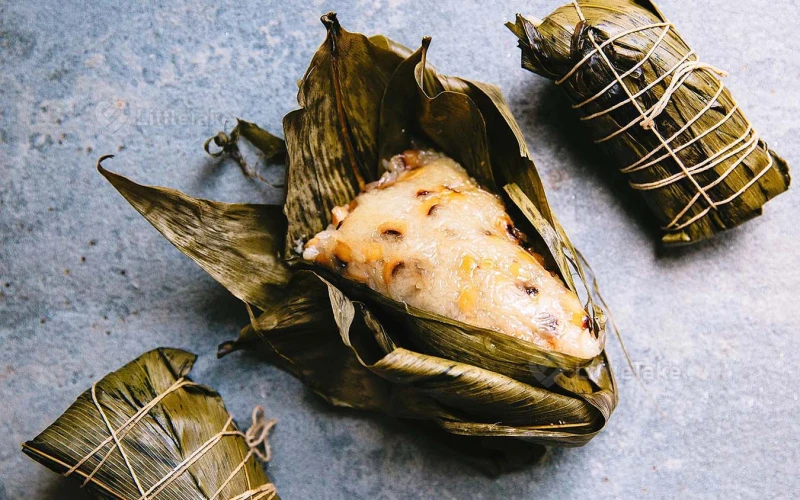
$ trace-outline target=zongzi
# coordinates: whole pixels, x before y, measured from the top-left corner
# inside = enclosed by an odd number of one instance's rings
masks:
[[[576,294],[567,289],[559,278],[544,269],[544,257],[522,247],[525,237],[513,224],[500,198],[481,188],[460,165],[444,155],[427,151],[409,150],[388,161],[388,171],[350,203],[333,209],[331,226],[308,242],[303,253],[304,259],[323,265],[396,300],[424,310],[480,327],[489,328],[578,358],[591,359],[601,351],[602,343],[591,331],[590,320]]]
[[[727,74],[707,63],[702,62],[653,2],[636,0],[579,0],[561,7],[542,20],[517,15],[516,23],[506,24],[518,36],[524,68],[553,80],[565,90],[592,130],[596,142],[603,146],[629,180],[630,186],[641,193],[663,226],[665,244],[687,244],[705,239],[760,215],[766,202],[788,189],[790,182],[789,169],[785,161],[766,146],[720,79]]]
[[[256,458],[269,461],[269,449],[265,438],[275,421],[265,421],[260,406],[253,413],[253,426],[245,433],[238,430],[219,395],[210,388],[194,383],[188,376],[195,359],[195,355],[176,349],[160,348],[146,353],[97,382],[71,405],[62,416],[35,438],[23,444],[23,452],[55,471],[77,480],[99,499],[154,499],[263,500],[278,499],[274,488]]]
[[[345,30],[332,12],[321,18],[328,32],[299,84],[298,108],[283,118],[287,165],[286,200],[283,206],[221,203],[197,199],[167,188],[139,185],[98,165],[99,172],[160,232],[248,306],[252,320],[236,340],[222,344],[219,355],[250,348],[296,376],[332,405],[380,412],[442,430],[451,446],[458,441],[495,472],[535,456],[531,444],[584,445],[604,427],[617,403],[616,384],[602,343],[606,335],[606,315],[590,270],[554,216],[520,130],[497,86],[438,74],[427,62],[429,38],[414,52],[380,35],[371,37]],[[219,141],[225,151],[235,151],[232,137]],[[262,147],[266,157],[276,150],[271,140]],[[431,275],[416,276],[418,265]]]

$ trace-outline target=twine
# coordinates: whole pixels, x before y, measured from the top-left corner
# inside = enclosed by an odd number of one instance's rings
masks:
[[[187,385],[196,385],[193,382],[180,378],[164,392],[152,400],[138,411],[119,427],[116,432],[112,431],[110,426],[96,396],[96,389],[97,381],[93,385],[91,391],[93,401],[110,432],[110,436],[103,441],[85,457],[64,473],[64,476],[68,476],[75,472],[87,461],[109,443],[114,441],[121,450],[121,446],[117,439],[122,439],[132,428],[137,423],[154,407],[165,397],[178,389]],[[98,464],[86,478],[82,486],[87,484],[110,456],[114,448],[112,447]],[[138,482],[134,477],[141,494],[142,489]]]
[[[124,498],[98,481],[95,476],[110,456],[114,449],[118,449],[129,472],[140,494],[137,500],[151,500],[164,490],[225,437],[242,437],[250,450],[208,500],[215,500],[232,480],[245,466],[248,460],[255,455],[261,461],[268,462],[272,456],[268,440],[269,433],[276,423],[275,419],[265,420],[263,407],[257,405],[252,412],[252,424],[246,432],[239,431],[233,423],[233,418],[229,417],[220,432],[212,436],[183,460],[176,467],[148,489],[144,489],[122,445],[122,440],[131,430],[140,421],[160,402],[168,395],[184,387],[198,385],[181,377],[167,389],[141,408],[118,428],[114,429],[99,402],[96,390],[97,382],[94,383],[91,390],[92,400],[101,416],[110,435],[83,458],[65,472],[63,476],[68,476],[76,472],[86,477],[81,487],[85,486],[90,482],[94,482],[119,498]],[[240,494],[228,500],[251,500],[270,499],[276,497],[276,490],[273,484],[267,483]],[[113,442],[114,444],[89,474],[77,470],[105,446]],[[245,468],[248,486],[250,486],[250,479]]]
[[[632,164],[620,170],[627,174],[649,168],[670,157],[676,162],[681,171],[662,180],[646,183],[629,183],[632,188],[643,191],[663,188],[684,179],[690,180],[697,192],[671,222],[661,229],[672,231],[680,230],[692,224],[720,206],[732,202],[754,184],[773,167],[774,161],[770,154],[768,165],[734,194],[722,200],[713,200],[707,191],[722,182],[753,153],[760,143],[760,138],[746,118],[742,117],[747,128],[743,134],[697,165],[686,166],[677,154],[719,128],[732,118],[740,106],[733,100],[733,107],[722,119],[698,136],[676,148],[672,148],[670,144],[706,114],[724,91],[722,80],[728,73],[709,64],[700,62],[691,48],[672,68],[634,95],[623,81],[645,64],[653,55],[674,27],[672,23],[660,22],[634,28],[618,33],[599,45],[591,31],[587,35],[594,47],[563,77],[555,82],[559,86],[569,79],[588,61],[596,54],[600,55],[615,78],[608,85],[591,97],[572,106],[578,109],[598,99],[617,84],[627,93],[628,99],[608,108],[583,117],[582,121],[589,121],[605,115],[627,104],[633,104],[639,113],[638,117],[612,133],[594,141],[600,143],[613,139],[638,124],[655,135],[660,145]],[[702,71],[719,82],[718,89],[710,101],[678,131],[668,138],[664,138],[657,129],[655,119],[665,111],[675,94],[696,71]],[[602,50],[619,39],[632,34],[659,28],[663,28],[657,39],[641,61],[624,73],[620,74]],[[715,180],[704,186],[699,184],[693,175],[713,169],[744,151],[743,155]],[[670,81],[660,99],[649,109],[643,109],[637,100],[669,77]],[[680,221],[701,198],[707,204],[699,213],[685,221]],[[574,0],[573,4],[582,23],[586,23],[586,19],[578,1]],[[656,153],[663,150],[664,154],[651,160]]]

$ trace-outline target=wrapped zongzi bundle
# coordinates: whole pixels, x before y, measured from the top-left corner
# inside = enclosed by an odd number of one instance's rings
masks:
[[[138,185],[99,166],[100,171],[163,235],[248,305],[252,320],[237,340],[221,345],[220,356],[241,349],[253,349],[296,376],[333,405],[383,412],[409,421],[427,432],[433,427],[451,447],[471,452],[476,460],[489,459],[495,472],[531,451],[531,443],[582,446],[604,427],[617,402],[615,382],[603,347],[606,334],[605,318],[591,275],[551,211],[521,133],[497,87],[438,74],[426,61],[429,38],[415,53],[383,37],[348,33],[331,13],[322,18],[328,33],[300,84],[298,109],[283,118],[287,164],[286,201],[283,206],[226,204],[195,199],[169,189]],[[232,150],[228,135],[216,145]]]
[[[120,499],[155,499],[262,500],[277,499],[276,491],[256,459],[269,460],[266,437],[274,421],[265,422],[260,406],[253,414],[253,426],[245,433],[238,430],[219,395],[210,388],[194,383],[188,377],[196,356],[177,349],[160,348],[146,353],[97,382],[71,405],[62,416],[35,438],[23,444],[23,452],[55,471],[77,480],[97,498]]]
[[[761,214],[764,203],[788,189],[790,182],[789,170],[785,161],[770,149],[753,128],[721,80],[725,72],[701,61],[652,1],[624,0],[580,0],[560,7],[543,20],[517,16],[516,23],[507,24],[520,40],[523,67],[553,80],[566,91],[595,136],[595,142],[602,145],[627,177],[632,188],[639,191],[662,224],[665,244],[687,244],[703,240]]]

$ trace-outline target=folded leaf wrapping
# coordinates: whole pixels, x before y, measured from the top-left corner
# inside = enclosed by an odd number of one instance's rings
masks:
[[[766,202],[789,188],[789,169],[785,161],[768,147],[751,125],[721,80],[724,72],[700,60],[652,1],[618,0],[580,0],[560,7],[543,20],[531,19],[518,15],[515,22],[506,24],[519,39],[523,67],[554,81],[564,89],[599,143],[627,177],[632,188],[640,192],[662,225],[664,244],[693,244],[760,215]]]
[[[176,195],[163,188],[139,186],[99,166],[100,172],[163,234],[237,296],[262,311],[238,338],[220,346],[220,356],[239,349],[255,349],[274,363],[292,373],[331,404],[379,412],[414,421],[489,451],[517,449],[521,438],[534,443],[578,446],[586,443],[603,428],[617,402],[616,387],[605,351],[593,359],[578,359],[490,330],[482,329],[410,307],[302,260],[299,252],[306,241],[331,223],[331,208],[347,203],[382,172],[381,160],[423,143],[452,157],[485,186],[502,196],[516,225],[530,237],[529,242],[574,293],[581,295],[595,332],[605,336],[605,318],[589,270],[552,213],[521,132],[496,86],[439,75],[426,62],[429,39],[415,53],[380,35],[370,38],[343,30],[333,13],[322,17],[328,33],[300,84],[299,109],[286,116],[283,122],[287,153],[287,190],[284,208],[286,231],[268,217],[280,217],[273,208],[221,204],[181,197],[189,207],[179,229],[164,230],[163,226],[177,224],[173,207],[163,201]],[[263,232],[270,236],[248,238],[249,247],[231,236],[243,225],[254,235]],[[273,273],[259,272],[261,266],[282,258]],[[229,218],[228,213],[244,214],[252,211],[248,222]],[[205,243],[224,238],[226,248]],[[248,275],[247,288],[240,285],[241,275]],[[283,282],[287,268],[291,279]]]
[[[245,434],[237,430],[219,395],[210,388],[194,383],[188,377],[196,356],[177,349],[160,348],[146,353],[100,380],[78,398],[57,420],[34,439],[23,444],[23,452],[55,471],[80,481],[95,497],[124,500],[147,499],[269,500],[278,498],[273,487],[255,456],[266,458],[261,452],[253,449],[266,435],[272,423],[265,423],[260,409],[254,413],[255,427]]]

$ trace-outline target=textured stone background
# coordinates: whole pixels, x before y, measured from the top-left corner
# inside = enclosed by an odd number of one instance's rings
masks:
[[[268,469],[285,499],[348,498],[565,498],[569,496],[619,497],[797,497],[800,427],[797,381],[797,306],[800,289],[797,189],[769,203],[765,216],[709,243],[678,251],[660,252],[641,205],[603,176],[604,165],[560,93],[548,83],[520,69],[514,37],[501,25],[518,11],[545,16],[560,0],[494,2],[373,0],[361,2],[241,1],[230,7],[202,0],[111,3],[83,0],[32,2],[0,1],[0,408],[0,498],[82,498],[76,489],[19,453],[19,444],[47,426],[93,381],[146,350],[163,345],[186,348],[201,355],[194,377],[218,389],[237,418],[244,422],[254,404],[263,403],[280,422],[272,438],[274,458]],[[324,34],[319,15],[334,9],[349,30],[386,34],[412,46],[426,33],[434,36],[430,59],[443,71],[500,84],[527,135],[553,204],[569,234],[593,264],[635,362],[642,366],[643,387],[633,378],[614,339],[609,344],[620,382],[621,403],[607,429],[584,449],[554,450],[545,464],[495,479],[486,478],[392,420],[331,409],[293,378],[245,354],[215,360],[215,345],[234,336],[247,317],[242,306],[151,228],[93,169],[99,154],[118,154],[107,166],[140,181],[171,186],[199,196],[228,201],[278,201],[281,192],[243,179],[235,166],[206,159],[200,148],[202,140],[239,115],[279,132],[282,115],[295,107],[296,83]],[[727,83],[770,145],[800,169],[798,1],[711,0],[697,4],[665,0],[660,5],[704,59],[732,72]],[[282,171],[274,167],[266,175],[279,181]]]

